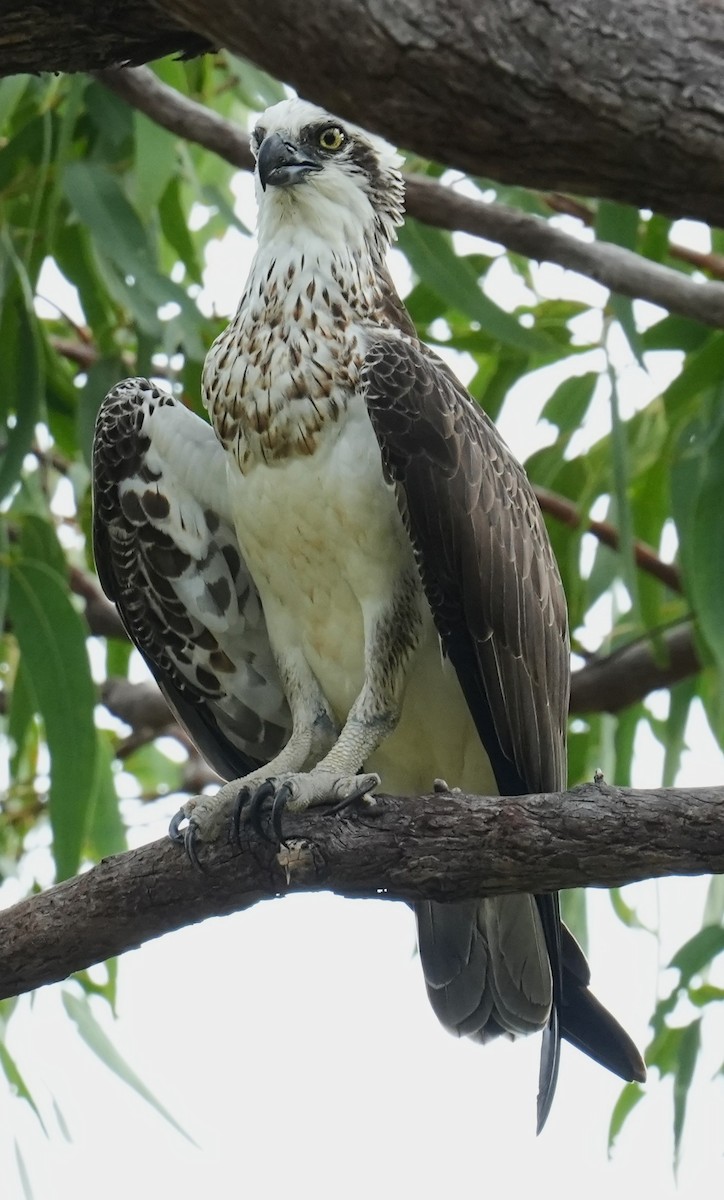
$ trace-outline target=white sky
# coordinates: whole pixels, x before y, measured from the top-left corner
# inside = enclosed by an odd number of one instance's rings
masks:
[[[709,1017],[686,1129],[678,1192],[672,1179],[671,1082],[657,1086],[629,1119],[610,1163],[606,1158],[607,1128],[620,1082],[565,1045],[556,1102],[542,1138],[534,1138],[539,1038],[481,1048],[447,1036],[438,1025],[427,1003],[414,947],[414,922],[404,906],[381,902],[350,902],[323,895],[260,904],[252,910],[170,935],[122,958],[116,1023],[99,1002],[95,1010],[119,1051],[198,1144],[192,1146],[109,1072],[81,1042],[62,1009],[59,985],[22,1000],[10,1026],[9,1046],[47,1120],[51,1136],[46,1140],[30,1110],[0,1087],[0,1200],[23,1196],[14,1161],[16,1136],[31,1177],[36,1200],[154,1197],[274,1200],[292,1194],[316,1199],[481,1197],[531,1194],[563,1200],[650,1196],[696,1200],[724,1186],[722,1079],[711,1081],[724,1056],[724,1024],[718,1011]],[[650,935],[626,930],[613,915],[605,892],[589,893],[594,989],[643,1047],[648,1041],[647,1022],[658,992],[671,984],[658,969],[700,924],[706,886],[703,880],[668,880],[627,889],[627,899],[662,930],[661,945]],[[249,242],[232,232],[210,250],[208,286],[200,302],[227,313],[235,306],[249,262]],[[548,436],[535,423],[540,404],[560,379],[552,372],[510,397],[501,423],[514,450],[523,457]],[[681,783],[715,783],[722,778],[722,758],[701,717],[693,725]],[[172,798],[149,807],[130,804],[135,845],[163,835],[175,806]],[[660,358],[654,383],[629,363],[622,365],[640,404],[671,375],[676,364]],[[539,272],[540,286],[591,299],[593,286],[556,267]],[[643,736],[637,761],[637,783],[658,783],[661,751]],[[242,219],[249,220],[249,180],[238,183]],[[53,1114],[55,1097],[73,1140],[64,1140]]]

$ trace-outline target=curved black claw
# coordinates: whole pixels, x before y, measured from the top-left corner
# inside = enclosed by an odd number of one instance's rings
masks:
[[[242,810],[249,800],[251,793],[249,786],[244,786],[239,789],[233,808],[230,841],[236,845],[240,845],[241,841],[241,822]]]
[[[191,820],[183,835],[183,842],[188,857],[193,866],[202,873],[205,869],[198,856],[196,836],[196,829]]]
[[[363,806],[367,809],[371,809],[376,807],[377,802],[375,798],[369,795],[373,785],[361,785],[339,801],[329,810],[331,814],[338,814],[358,805],[363,802]]]
[[[251,798],[249,812],[249,819],[253,829],[262,838],[269,841],[273,840],[262,824],[264,804],[275,795],[275,787],[272,779],[266,779],[255,791]]]
[[[289,783],[283,783],[276,793],[272,804],[270,816],[270,825],[277,839],[281,845],[287,845],[283,835],[282,819],[288,802],[291,798],[293,794],[293,790]]]
[[[185,841],[185,835],[186,831],[181,830],[180,825],[187,819],[183,809],[179,809],[172,818],[169,827],[169,836],[177,845],[184,845]]]

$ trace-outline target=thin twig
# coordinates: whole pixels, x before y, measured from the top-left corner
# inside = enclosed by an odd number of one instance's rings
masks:
[[[582,526],[602,543],[617,551],[620,546],[620,533],[610,522],[594,520],[583,515],[578,507],[561,495],[536,484],[534,488],[541,509],[559,521],[574,529]],[[652,547],[638,539],[633,542],[634,557],[636,564],[640,569],[656,578],[675,592],[682,593],[681,572],[677,566],[663,562]]]

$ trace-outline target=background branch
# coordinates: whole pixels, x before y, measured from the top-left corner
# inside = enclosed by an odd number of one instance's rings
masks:
[[[431,179],[410,175],[406,181],[406,208],[409,216],[431,225],[492,240],[537,261],[550,261],[585,275],[623,295],[644,299],[684,316],[718,327],[724,327],[724,283],[698,281],[609,242],[584,242],[550,225],[546,220],[500,204],[492,204],[464,196]],[[247,134],[229,122],[164,85],[149,68],[95,71],[96,77],[111,90],[165,128],[216,153],[232,165],[247,170],[254,169]]]
[[[249,907],[258,900],[285,894],[326,889],[350,897],[450,900],[522,891],[544,891],[581,886],[617,886],[643,878],[724,871],[724,788],[636,790],[589,784],[566,793],[506,798],[482,798],[460,794],[405,798],[380,796],[376,806],[336,817],[318,809],[285,819],[287,849],[261,840],[245,828],[242,849],[223,844],[206,849],[204,874],[191,867],[182,849],[165,839],[108,859],[75,878],[0,913],[0,997],[18,994],[58,979],[184,925]]]

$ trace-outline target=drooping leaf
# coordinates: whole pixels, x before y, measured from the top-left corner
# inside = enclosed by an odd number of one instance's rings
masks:
[[[600,201],[598,205],[595,229],[598,238],[632,250],[636,247],[640,219],[639,210],[633,207],[608,201]],[[643,348],[634,317],[633,302],[629,296],[612,293],[609,304],[621,327],[638,362],[643,366]]]
[[[67,992],[63,992],[63,1003],[68,1015],[75,1024],[81,1037],[102,1062],[152,1107],[175,1129],[185,1138],[193,1144],[193,1140],[180,1125],[166,1108],[162,1105],[120,1054],[94,1016],[88,998],[75,996]]]
[[[614,1146],[626,1120],[634,1108],[643,1099],[645,1092],[639,1083],[629,1083],[622,1090],[612,1112],[608,1135],[608,1155],[611,1159]]]
[[[692,601],[701,631],[717,663],[720,672],[724,672],[724,623],[721,619],[721,589],[724,576],[724,523],[721,518],[724,489],[724,412],[721,405],[724,390],[717,388],[708,406],[702,406],[682,434],[671,478],[672,504],[681,543],[681,556],[689,595]]]
[[[710,925],[701,929],[678,950],[671,960],[669,966],[679,971],[681,975],[681,985],[686,986],[694,975],[700,973],[712,961],[715,956],[724,951],[724,927]]]
[[[679,1046],[679,1050],[674,1079],[674,1167],[676,1172],[679,1162],[682,1137],[689,1093],[699,1052],[701,1036],[701,1018],[690,1023],[683,1031]]]
[[[53,839],[53,853],[59,880],[71,875],[78,869],[95,784],[96,762],[96,738],[93,717],[95,697],[85,646],[85,629],[69,598],[62,579],[45,563],[20,559],[12,564],[10,575],[9,612],[26,670],[44,722],[51,760],[49,807]]]
[[[439,293],[451,307],[456,308],[480,324],[485,331],[502,342],[528,354],[543,354],[552,352],[552,345],[547,338],[532,330],[524,328],[515,317],[507,313],[485,295],[475,272],[465,259],[456,255],[449,239],[442,231],[408,220],[400,232],[399,242],[419,278]]]
[[[32,1187],[29,1173],[17,1139],[15,1139],[14,1144],[16,1164],[25,1200],[34,1200],[34,1193]]]
[[[617,916],[627,928],[644,930],[650,933],[654,933],[639,917],[636,911],[624,898],[621,888],[616,887],[609,889],[609,895],[613,909]]]
[[[6,292],[0,321],[0,343],[3,348],[3,382],[1,407],[5,414],[5,429],[0,435],[4,444],[0,465],[0,502],[5,499],[17,481],[25,456],[30,449],[36,425],[40,417],[42,400],[42,357],[36,319],[32,309],[32,299],[22,266],[16,261],[17,283]]]
[[[44,1133],[48,1136],[48,1132],[39,1109],[15,1061],[8,1050],[4,1041],[0,1038],[0,1066],[13,1092],[19,1097],[26,1101],[34,1113]]]
[[[92,801],[88,829],[88,845],[92,857],[98,859],[121,852],[127,848],[125,827],[120,813],[119,800],[112,772],[112,754],[106,737],[98,730],[96,735],[97,745],[97,766],[94,795]]]

